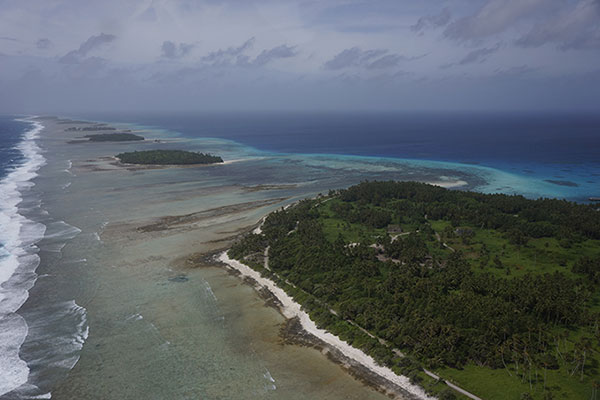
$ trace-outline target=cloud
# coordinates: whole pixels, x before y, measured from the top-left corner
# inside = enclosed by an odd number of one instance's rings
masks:
[[[446,37],[460,41],[465,40],[481,39],[507,31],[511,27],[521,22],[533,27],[525,34],[517,38],[515,42],[520,47],[538,47],[553,42],[560,50],[580,49],[600,49],[600,0],[577,0],[566,2],[558,0],[488,0],[479,10],[472,14],[461,18],[449,24],[443,33]]]
[[[164,41],[161,47],[161,55],[163,58],[174,59],[180,58],[186,55],[194,48],[193,44],[180,43],[178,45],[171,41]]]
[[[284,44],[273,48],[269,50],[264,50],[257,56],[253,62],[254,65],[264,65],[272,61],[277,59],[288,58],[296,56],[297,52],[295,46],[288,46]]]
[[[416,24],[409,27],[414,32],[421,32],[429,27],[438,28],[444,26],[448,24],[451,18],[451,14],[448,8],[444,8],[439,14],[426,16],[419,18]]]
[[[79,49],[71,51],[59,59],[59,62],[66,64],[74,64],[78,63],[92,51],[114,41],[116,38],[116,36],[109,34],[100,33],[100,35],[92,36],[80,45]]]
[[[249,57],[243,54],[247,50],[252,48],[255,42],[255,38],[253,37],[246,41],[241,45],[237,47],[230,47],[226,49],[220,49],[210,53],[206,56],[202,57],[202,61],[203,61],[212,65],[218,65],[222,66],[229,65],[247,65]]]
[[[518,78],[529,77],[534,73],[538,72],[539,68],[533,68],[525,64],[523,65],[512,67],[505,69],[497,68],[499,69],[494,70],[494,76],[498,77],[507,78]]]
[[[418,59],[426,56],[426,54],[414,57],[409,57],[393,53],[389,53],[389,49],[377,49],[363,50],[358,47],[353,47],[342,51],[323,64],[323,68],[330,70],[339,70],[351,67],[357,67],[369,69],[382,69],[396,66],[402,61],[409,61]]]
[[[36,47],[39,49],[47,49],[51,47],[52,46],[52,42],[49,39],[45,38],[40,38],[36,43]]]
[[[389,51],[385,49],[362,50],[356,46],[352,48],[346,49],[336,55],[329,61],[325,62],[324,67],[330,70],[337,70],[353,66],[364,66],[374,59],[383,56]]]
[[[598,109],[600,102],[600,74],[586,76],[600,65],[597,0],[439,0],[432,2],[388,0],[275,1],[271,0],[138,0],[131,2],[112,0],[97,2],[32,0],[0,2],[0,53],[0,94],[0,104],[17,112],[17,104],[39,104],[38,110],[79,108],[96,105],[106,110],[127,107],[174,109],[184,107],[242,108],[299,107],[369,107],[478,108],[503,103],[510,107],[542,108],[549,104]],[[30,69],[39,70],[48,84],[47,88],[19,78]],[[531,73],[516,67],[522,65],[539,69]],[[412,55],[431,54],[417,63]],[[54,42],[46,50],[44,37]],[[450,63],[451,69],[443,70],[438,66]],[[31,88],[28,97],[21,88]],[[582,83],[570,86],[569,79]],[[553,90],[566,96],[552,95]]]
[[[444,32],[446,37],[458,40],[463,40],[478,39],[490,36],[504,31],[509,27],[526,17],[537,16],[545,13],[554,4],[555,0],[488,0],[485,5],[473,14],[460,18],[448,25]]]
[[[457,63],[460,65],[464,65],[478,62],[480,63],[486,61],[488,56],[496,52],[500,49],[500,42],[491,48],[482,48],[474,50],[470,52]]]
[[[101,77],[104,73],[109,72],[107,69],[107,60],[100,57],[93,56],[82,59],[79,63],[68,66],[63,72],[68,75],[69,78],[73,80],[77,80],[95,78]]]
[[[542,22],[537,23],[529,32],[517,40],[516,44],[523,47],[538,47],[548,43],[556,43],[561,50],[578,49],[600,49],[600,0],[581,0],[573,7],[563,11],[554,17]]]
[[[480,48],[472,51],[466,54],[462,59],[457,62],[453,62],[440,65],[439,69],[447,69],[459,65],[465,65],[475,63],[482,63],[486,61],[489,55],[496,53],[501,47],[501,43],[497,43],[494,47],[488,48]]]
[[[407,58],[396,54],[388,54],[374,61],[367,65],[367,69],[381,69],[393,67],[397,66],[401,61]]]
[[[229,47],[225,49],[221,49],[212,52],[202,58],[203,62],[211,66],[218,67],[226,66],[247,67],[258,67],[263,66],[275,60],[294,57],[298,54],[296,46],[289,46],[284,44],[268,49],[262,51],[253,59],[245,53],[254,47],[255,39],[253,36],[241,45],[236,47]]]

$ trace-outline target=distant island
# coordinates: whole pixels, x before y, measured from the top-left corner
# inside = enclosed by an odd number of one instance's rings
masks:
[[[145,139],[144,137],[130,133],[114,133],[110,134],[95,134],[83,136],[89,139],[90,142],[109,142],[132,141],[140,141]]]
[[[530,200],[520,196],[454,191],[415,182],[366,182],[299,203],[268,215],[259,229],[247,235],[230,249],[229,256],[247,265],[282,288],[300,304],[318,325],[372,356],[378,363],[410,378],[441,398],[450,399],[455,396],[443,382],[448,380],[485,399],[525,399],[582,398],[600,383],[600,213],[592,206],[551,199]]]
[[[178,150],[150,150],[146,151],[138,151],[121,153],[116,156],[121,162],[129,164],[160,165],[184,165],[207,164],[223,163],[223,159],[219,156],[209,154]]]
[[[65,131],[70,132],[77,132],[96,131],[112,131],[116,130],[116,128],[108,126],[106,126],[102,124],[95,124],[95,125],[83,127],[70,127],[66,129],[65,130]]]
[[[548,179],[544,181],[561,186],[573,187],[577,187],[580,186],[576,183],[570,181],[560,180],[556,180]]]

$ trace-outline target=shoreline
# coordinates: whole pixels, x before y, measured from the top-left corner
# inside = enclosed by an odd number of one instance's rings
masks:
[[[263,387],[264,368],[277,381],[278,399],[295,400],[310,392],[316,398],[378,400],[385,395],[402,399],[432,398],[420,387],[388,368],[377,365],[371,357],[332,334],[318,328],[300,306],[277,285],[269,289],[257,271],[257,279],[229,264],[227,269],[211,257],[230,247],[233,240],[244,232],[260,233],[265,216],[289,203],[366,179],[413,180],[449,188],[468,189],[481,184],[483,177],[459,170],[434,168],[430,165],[378,164],[349,156],[358,164],[353,170],[337,156],[329,160],[292,155],[254,156],[245,149],[229,147],[200,138],[177,139],[193,149],[223,152],[230,160],[216,164],[222,168],[197,168],[214,165],[164,166],[119,165],[114,155],[126,148],[136,149],[137,142],[74,146],[65,145],[70,135],[64,128],[70,125],[40,120],[46,126],[39,142],[50,158],[37,187],[49,195],[43,199],[52,217],[82,229],[77,238],[59,248],[53,243],[43,255],[39,279],[25,309],[35,321],[37,307],[43,306],[48,296],[66,297],[86,307],[90,337],[75,336],[84,349],[73,353],[81,357],[72,370],[53,372],[51,384],[44,385],[55,399],[69,399],[85,393],[87,399],[117,393],[123,398],[143,398],[160,392],[166,398],[190,392],[201,398],[224,395],[233,399]],[[186,262],[193,254],[204,257],[198,264]],[[146,365],[143,374],[136,373],[138,365]],[[286,297],[278,297],[274,289],[279,288]],[[52,263],[58,257],[64,257],[64,262]],[[221,382],[234,382],[224,389]],[[152,385],[141,384],[150,377]],[[67,326],[57,319],[57,327]]]
[[[242,161],[282,156],[287,157],[300,157],[317,158],[324,157],[339,158],[343,161],[352,160],[359,163],[391,163],[402,165],[420,166],[433,169],[442,169],[458,171],[472,176],[467,182],[461,177],[454,181],[436,180],[422,182],[451,189],[472,190],[484,193],[491,193],[518,194],[532,199],[546,197],[563,199],[580,203],[589,203],[590,193],[594,192],[585,188],[592,183],[581,179],[576,186],[556,184],[546,181],[556,179],[554,175],[560,171],[551,172],[540,170],[539,174],[533,176],[530,165],[526,163],[521,165],[522,171],[517,171],[495,163],[473,162],[429,158],[425,159],[400,156],[325,153],[292,153],[264,150],[250,144],[245,144],[229,138],[207,136],[203,137],[185,136],[166,126],[150,126],[104,120],[100,121],[82,120],[75,117],[50,117],[46,116],[37,118],[56,120],[63,124],[77,123],[82,124],[99,124],[118,126],[123,126],[135,133],[153,132],[160,129],[160,136],[146,138],[145,142],[151,142],[157,139],[166,142],[180,142],[188,140],[202,139],[229,142],[235,145],[251,149],[259,154],[247,158],[225,161],[220,165]]]
[[[34,286],[38,276],[36,271],[40,263],[39,250],[39,242],[44,238],[47,227],[37,219],[36,208],[28,203],[31,198],[38,199],[31,189],[35,186],[34,180],[39,176],[39,170],[47,163],[42,150],[38,145],[39,134],[45,129],[43,124],[32,118],[18,118],[14,121],[30,124],[22,134],[16,148],[23,156],[0,180],[0,197],[2,201],[0,208],[0,220],[3,230],[0,234],[0,353],[2,360],[0,367],[0,397],[17,389],[26,383],[30,375],[30,368],[20,355],[20,350],[29,333],[29,326],[24,318],[18,313],[30,295],[29,291]]]
[[[237,235],[255,227],[258,219],[291,201],[325,190],[325,184],[318,188],[303,186],[305,176],[286,175],[264,178],[270,169],[254,161],[253,168],[245,168],[246,153],[227,152],[232,162],[217,168],[164,168],[139,172],[111,165],[113,158],[107,156],[128,148],[135,149],[138,144],[106,143],[99,145],[66,146],[69,135],[64,126],[47,120],[47,127],[41,141],[50,157],[39,188],[49,194],[44,199],[51,217],[82,229],[78,237],[51,253],[44,253],[40,272],[46,276],[37,283],[26,308],[35,322],[37,309],[57,297],[75,301],[85,307],[89,337],[76,339],[84,348],[72,354],[80,359],[72,369],[63,368],[45,380],[45,392],[57,399],[88,398],[225,398],[236,400],[275,398],[298,400],[305,398],[328,398],[332,400],[383,400],[386,395],[351,374],[315,348],[290,344],[283,347],[280,332],[287,321],[275,308],[266,307],[260,294],[219,265],[206,261],[212,268],[190,268],[181,261],[196,253],[209,254],[228,247]],[[76,327],[79,321],[70,321],[42,332],[53,338],[57,329]],[[189,141],[189,147],[204,148],[203,142]],[[44,372],[54,367],[44,364],[37,368]],[[51,321],[64,322],[46,313]],[[275,180],[288,183],[272,185]]]
[[[306,312],[302,310],[301,305],[293,300],[288,294],[271,280],[262,276],[250,267],[236,260],[232,259],[227,255],[227,250],[214,259],[224,264],[229,268],[238,272],[244,280],[248,278],[255,282],[258,287],[268,290],[278,301],[277,307],[281,313],[288,321],[297,319],[305,332],[341,353],[344,357],[357,363],[389,384],[384,386],[379,382],[371,382],[388,394],[392,394],[397,397],[404,398],[407,394],[417,399],[432,400],[437,399],[429,395],[419,386],[411,383],[407,377],[398,375],[388,368],[377,364],[373,358],[327,331],[317,327]],[[394,391],[394,386],[400,389]]]

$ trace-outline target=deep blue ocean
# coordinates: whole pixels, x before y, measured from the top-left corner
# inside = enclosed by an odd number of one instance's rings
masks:
[[[209,137],[227,139],[264,151],[300,154],[331,154],[440,161],[488,167],[555,186],[554,190],[539,191],[540,195],[547,197],[562,197],[583,202],[592,196],[600,196],[600,115],[589,114],[531,113],[290,113],[275,113],[218,113],[89,115],[84,117],[156,127],[190,137]]]

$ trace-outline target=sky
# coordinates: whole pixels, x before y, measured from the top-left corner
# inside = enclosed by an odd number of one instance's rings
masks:
[[[337,110],[465,110],[600,111],[600,0],[246,0],[0,0],[0,113],[25,113],[109,111]]]

